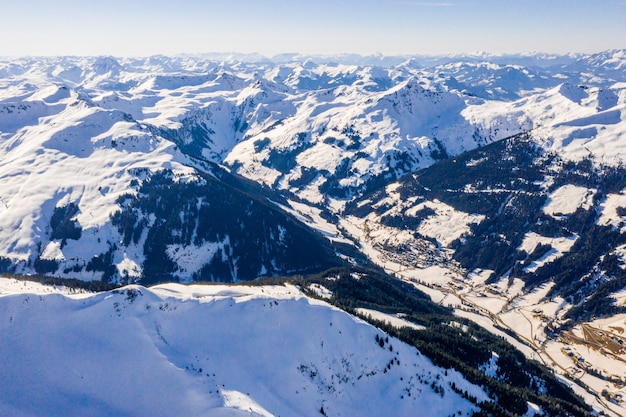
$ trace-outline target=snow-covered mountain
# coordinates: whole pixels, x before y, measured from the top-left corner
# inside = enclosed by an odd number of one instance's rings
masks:
[[[493,57],[457,57],[457,63],[442,59],[430,68],[408,58],[400,63],[379,58],[380,67],[353,63],[358,57],[342,57],[343,63],[283,60],[218,61],[192,57],[131,59],[62,57],[13,59],[0,64],[0,200],[0,257],[5,270],[59,274],[87,279],[136,279],[150,274],[149,281],[207,279],[236,280],[301,270],[324,264],[318,256],[313,262],[292,265],[269,247],[253,263],[235,250],[237,237],[226,231],[197,235],[194,217],[211,198],[189,190],[224,171],[211,163],[218,163],[247,178],[338,214],[345,203],[365,190],[389,182],[441,160],[522,132],[537,131],[537,139],[556,149],[568,147],[579,157],[583,148],[614,161],[619,156],[624,88],[615,79],[625,59],[622,51],[591,56],[563,57],[551,66],[506,64]],[[166,240],[145,234],[155,224],[171,224],[155,218],[156,205],[138,202],[153,197],[140,185],[163,168],[171,172],[171,181],[188,200],[179,203],[191,210],[177,225],[192,229],[189,233],[171,231],[175,236]],[[258,237],[242,236],[240,241],[275,242],[287,227],[281,223],[261,230]],[[161,277],[147,272],[154,263],[146,258],[166,260],[158,266],[168,271]],[[342,242],[341,232],[326,223],[325,234]],[[594,87],[584,88],[569,83],[592,79]],[[247,185],[234,187],[248,196]],[[223,205],[220,214],[232,210]]]
[[[475,402],[489,400],[481,388],[467,382],[459,372],[438,367],[415,349],[356,318],[323,302],[307,298],[296,287],[188,286],[169,284],[150,288],[131,286],[106,293],[73,293],[59,289],[0,278],[0,321],[2,366],[0,370],[0,414],[8,416],[46,415],[135,416],[355,416],[413,416],[426,409],[434,415],[469,416],[479,410]],[[474,404],[467,397],[474,396]]]
[[[327,243],[316,237],[269,201],[261,189],[209,162],[193,158],[184,146],[184,138],[178,138],[180,145],[168,139],[183,126],[164,118],[161,122],[149,125],[134,118],[151,119],[147,104],[161,100],[155,96],[142,98],[140,93],[124,98],[124,89],[134,83],[165,83],[169,89],[175,83],[194,83],[183,76],[171,77],[156,75],[145,81],[139,74],[136,81],[127,81],[115,59],[95,59],[82,69],[77,67],[47,68],[52,74],[40,73],[37,65],[16,76],[7,78],[0,107],[2,163],[0,167],[1,206],[0,235],[0,254],[5,268],[17,272],[37,272],[91,279],[135,280],[142,277],[149,281],[207,279],[226,281],[252,279],[262,275],[301,272],[322,267],[333,257]],[[308,258],[300,256],[306,246]],[[178,199],[164,198],[167,192]],[[163,112],[174,111],[167,105]]]

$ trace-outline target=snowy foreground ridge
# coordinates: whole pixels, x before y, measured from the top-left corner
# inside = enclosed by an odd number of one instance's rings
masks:
[[[477,408],[449,388],[453,384],[481,401],[487,396],[456,372],[436,367],[414,348],[390,337],[382,348],[375,337],[386,337],[382,332],[358,319],[323,302],[305,297],[296,287],[190,286],[170,284],[153,287],[129,286],[115,291],[95,294],[72,294],[36,284],[0,278],[0,355],[2,359],[0,394],[0,415],[180,416],[314,416],[323,414],[335,416],[415,416],[427,409],[433,415],[471,415]]]

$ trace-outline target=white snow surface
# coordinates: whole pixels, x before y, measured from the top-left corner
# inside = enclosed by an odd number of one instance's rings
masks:
[[[526,234],[522,243],[518,249],[530,254],[534,251],[539,244],[550,245],[552,249],[550,249],[538,259],[534,260],[528,265],[524,269],[529,272],[533,272],[544,265],[557,259],[570,250],[578,239],[578,236],[562,237],[546,237],[533,232],[531,232]]]
[[[489,361],[480,366],[479,365],[479,369],[484,372],[488,376],[494,378],[498,376],[499,367],[498,365],[499,355],[492,351],[492,355]]]
[[[100,275],[86,273],[84,266],[95,256],[105,253],[114,245],[118,247],[113,255],[117,270],[138,277],[144,258],[139,244],[132,248],[119,248],[120,235],[110,222],[111,215],[119,210],[116,198],[129,191],[131,182],[152,171],[168,168],[181,175],[193,174],[193,163],[180,147],[195,147],[195,156],[221,163],[236,164],[239,173],[260,182],[292,190],[301,198],[314,203],[329,202],[320,189],[327,179],[322,175],[307,177],[312,170],[341,175],[336,179],[344,186],[359,186],[370,177],[390,170],[401,173],[433,163],[432,151],[439,150],[433,138],[436,134],[448,153],[454,154],[479,146],[472,136],[474,129],[459,113],[467,106],[460,94],[421,86],[419,74],[407,68],[401,71],[339,64],[288,63],[275,65],[212,61],[195,58],[152,57],[144,59],[61,57],[0,61],[0,251],[0,255],[18,264],[17,272],[28,272],[37,258],[55,260],[68,275],[84,279],[99,279]],[[76,224],[83,229],[80,241],[56,242],[50,236],[49,224],[54,208],[77,204]],[[198,246],[179,253],[181,279],[200,267],[195,261],[206,248]],[[310,209],[303,210],[324,233],[337,241],[342,238]],[[393,158],[404,153],[410,157],[403,168]],[[293,152],[290,163],[281,168],[280,158]]]
[[[624,225],[625,217],[619,214],[617,209],[626,207],[626,194],[623,189],[619,194],[608,194],[605,199],[600,205],[601,209],[602,210],[598,219],[598,224],[603,226],[610,225],[623,232],[626,231],[626,226]]]
[[[194,273],[200,271],[203,266],[211,262],[219,250],[226,251],[231,241],[227,235],[222,242],[205,242],[199,246],[191,244],[186,246],[178,244],[167,245],[166,252],[170,259],[176,262],[178,269],[175,274],[181,282],[191,282]]]
[[[196,285],[167,284],[149,288],[130,286],[112,292],[74,295],[62,288],[50,288],[48,292],[40,285],[0,277],[0,333],[0,354],[4,361],[0,373],[0,414],[15,416],[49,415],[132,416],[316,416],[323,407],[327,415],[342,416],[413,416],[426,409],[434,415],[470,415],[475,407],[448,388],[451,383],[482,400],[488,398],[481,390],[467,382],[455,371],[437,368],[414,348],[391,337],[382,349],[374,336],[386,337],[380,330],[323,302],[307,298],[295,287]],[[445,401],[429,386],[433,381],[445,388]],[[419,375],[428,382],[418,382]]]
[[[587,188],[569,184],[561,187],[548,195],[548,199],[542,210],[547,214],[555,217],[559,216],[573,214],[579,207],[588,210],[592,205],[594,196],[597,190]]]
[[[242,62],[225,55],[213,60],[198,57],[98,58],[68,57],[0,60],[0,257],[10,257],[25,273],[36,258],[59,261],[61,270],[83,265],[121,240],[109,217],[120,208],[114,201],[147,171],[169,168],[181,175],[193,175],[192,163],[179,147],[195,144],[189,126],[199,127],[206,133],[198,157],[229,165],[238,173],[265,184],[294,192],[303,202],[291,202],[289,211],[333,240],[344,241],[341,229],[320,217],[320,210],[304,203],[324,204],[338,214],[353,194],[335,199],[322,192],[328,177],[336,174],[340,186],[355,187],[388,170],[390,177],[431,165],[441,147],[451,156],[521,132],[529,132],[539,145],[567,160],[589,159],[598,166],[619,165],[626,153],[625,51],[611,51],[591,57],[504,56],[539,68],[578,61],[578,76],[563,70],[558,85],[522,87],[515,78],[535,76],[523,66],[484,61],[484,56],[467,57],[467,62],[448,63],[442,58],[421,59],[437,67],[425,68],[409,59],[392,67],[377,67],[336,59],[336,63],[268,61]],[[426,389],[389,414],[384,404],[402,389],[397,380],[381,373],[359,380],[360,371],[384,368],[389,359],[359,340],[372,340],[376,330],[326,305],[303,298],[295,289],[232,287],[131,287],[143,293],[132,301],[123,294],[91,294],[0,279],[0,352],[3,356],[0,414],[119,415],[318,415],[321,406],[331,415],[374,414],[403,415],[438,404]],[[469,283],[451,266],[433,265],[418,258],[430,248],[411,246],[412,232],[382,227],[374,217],[341,219],[339,224],[359,240],[363,251],[380,265],[412,282],[419,280],[436,302],[458,306],[467,300],[483,313],[502,314],[500,321],[536,347],[543,341],[544,320],[561,316],[568,305],[561,299],[543,300],[549,287],[524,295],[518,282],[486,286],[482,277]],[[452,210],[444,204],[402,200],[390,185],[387,214],[432,209],[435,213],[422,220],[418,232],[434,239],[444,248],[482,218]],[[570,215],[579,207],[587,207],[596,190],[568,185],[552,192],[543,211],[552,216]],[[80,208],[74,219],[83,228],[80,241],[51,239],[48,230],[53,209],[73,202]],[[187,280],[219,243],[169,247],[170,256],[177,258],[179,278]],[[553,248],[526,268],[528,272],[568,252],[577,237],[557,238],[528,234],[519,248],[530,253],[540,242]],[[116,251],[113,256],[120,276],[141,277],[142,241]],[[625,229],[623,192],[606,196],[597,223]],[[415,352],[394,340],[394,352],[405,356],[394,371],[409,381]],[[409,268],[380,250],[383,245],[406,248],[418,260]],[[490,319],[469,309],[457,311],[497,332]],[[450,80],[485,89],[488,99],[447,84]],[[529,356],[544,354],[510,338]],[[99,273],[68,273],[80,279],[100,279]],[[603,388],[587,375],[585,381],[598,392]],[[616,294],[618,303],[624,304],[624,290]],[[456,399],[443,412],[452,414]],[[615,249],[624,261],[626,248]],[[372,397],[377,407],[364,408]],[[106,373],[103,366],[110,363],[114,372]],[[341,382],[346,375],[355,388]],[[605,360],[604,370],[616,363]],[[358,361],[365,356],[371,365]]]
[[[387,227],[382,224],[381,219],[386,216],[402,215],[409,217],[415,217],[425,208],[432,212],[422,220],[416,230],[422,235],[436,239],[441,246],[447,247],[455,240],[470,232],[470,224],[479,223],[485,219],[483,215],[464,213],[438,200],[418,202],[414,197],[403,201],[398,190],[400,183],[391,183],[386,187],[387,197],[381,200],[373,206],[379,210],[368,215],[363,222],[366,232],[366,237],[370,238],[376,242],[396,247],[414,240],[414,230],[399,230],[395,228]]]
[[[121,195],[130,191],[129,185],[140,170],[155,170],[170,168],[180,174],[192,174],[186,158],[176,150],[174,144],[152,134],[123,111],[96,106],[82,91],[71,89],[56,81],[28,73],[11,80],[13,87],[0,92],[0,173],[0,256],[28,263],[41,254],[42,258],[66,261],[67,267],[88,262],[93,256],[107,251],[109,242],[116,242],[119,238],[116,231],[110,227],[110,216],[120,209],[115,201]],[[83,231],[80,243],[70,241],[63,249],[59,243],[50,240],[49,223],[54,208],[65,206],[72,203],[80,208],[74,219]],[[37,252],[37,243],[44,249],[42,253]],[[140,257],[132,262],[142,263]],[[119,262],[123,261],[120,253]]]
[[[470,224],[479,223],[484,219],[484,215],[470,214],[461,212],[446,204],[441,202],[436,201],[433,203],[424,203],[414,207],[415,211],[425,206],[432,209],[437,213],[433,216],[430,216],[421,223],[417,231],[425,236],[435,238],[442,246],[447,247],[454,241],[464,235],[470,232]]]
[[[621,164],[626,151],[626,88],[623,83],[604,88],[590,88],[586,86],[565,83],[551,89],[539,92],[509,103],[491,101],[468,107],[463,114],[470,121],[482,126],[482,130],[500,132],[503,128],[508,132],[515,130],[531,131],[537,143],[567,160],[578,161],[588,157],[597,165],[605,164],[615,166]]]
[[[369,316],[376,320],[384,322],[394,327],[399,328],[408,327],[413,329],[420,330],[426,329],[424,326],[418,325],[403,318],[401,314],[394,315],[381,312],[377,310],[368,309],[364,308],[357,308],[356,310],[360,315],[365,316]]]

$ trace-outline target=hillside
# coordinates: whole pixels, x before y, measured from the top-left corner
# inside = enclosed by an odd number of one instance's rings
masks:
[[[0,278],[0,306],[8,314],[0,325],[5,336],[0,344],[0,351],[8,361],[0,376],[11,384],[2,384],[0,410],[11,415],[49,414],[138,415],[155,412],[161,415],[179,415],[182,409],[188,415],[355,415],[413,415],[426,407],[436,415],[499,416],[572,413],[590,417],[590,408],[546,369],[526,359],[508,343],[429,301],[427,295],[374,271],[335,269],[315,276],[277,279],[246,285],[194,285],[164,284],[149,288],[134,285],[97,293],[88,292],[69,280],[52,286],[11,278]]]
[[[30,284],[27,291],[21,282],[1,278],[0,306],[6,313],[0,325],[3,334],[0,349],[4,362],[0,376],[0,412],[4,415],[133,415],[290,416],[412,415],[426,408],[439,415],[471,415],[478,408],[450,388],[450,383],[482,401],[487,398],[483,391],[470,384],[457,372],[437,367],[414,348],[387,336],[379,330],[323,302],[307,298],[296,287],[186,286],[170,284],[149,288],[132,286],[101,294],[74,294]],[[391,348],[381,348],[377,340],[385,337]]]

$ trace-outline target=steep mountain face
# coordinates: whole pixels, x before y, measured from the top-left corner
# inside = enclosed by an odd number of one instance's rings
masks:
[[[418,152],[426,151],[425,161],[432,161],[434,152],[443,157],[447,153],[440,143],[426,138],[411,150],[403,151],[399,137],[381,153],[382,141],[377,141],[368,155],[363,150],[357,159],[370,161],[356,172],[349,159],[365,146],[349,116],[331,127],[335,137],[306,134],[327,106],[334,114],[351,105],[360,116],[375,106],[386,125],[392,119],[382,113],[393,107],[400,120],[404,111],[415,122],[417,110],[433,113],[430,103],[441,101],[440,110],[456,112],[464,104],[456,95],[428,92],[410,80],[394,86],[388,71],[347,67],[311,67],[307,64],[268,68],[234,63],[225,68],[213,62],[158,58],[122,63],[112,58],[59,59],[11,61],[2,65],[3,83],[0,111],[2,212],[0,216],[0,257],[3,270],[118,281],[142,279],[147,282],[175,279],[245,280],[264,275],[301,272],[338,263],[327,243],[311,236],[263,198],[252,197],[262,191],[238,183],[227,187],[218,184],[228,175],[209,163],[229,161],[234,170],[281,189],[297,186],[313,200],[320,200],[321,179],[335,175],[327,189],[338,186],[338,194],[347,194],[339,183],[345,175],[346,187],[361,184],[364,173],[382,174],[395,154],[402,163],[395,171],[402,173],[416,168]],[[316,164],[302,166],[296,161],[304,151],[318,155]],[[365,105],[368,86],[359,87],[364,83],[374,88],[379,104]],[[159,193],[174,194],[181,199],[164,203]],[[328,148],[338,149],[336,158],[321,159]],[[428,122],[421,129],[425,132],[434,125]],[[258,155],[247,160],[248,149]]]
[[[147,288],[135,284],[94,294],[80,289],[95,283],[55,279],[56,286],[0,277],[0,308],[7,313],[0,325],[4,336],[0,344],[0,352],[8,362],[0,374],[0,388],[2,413],[19,416],[36,414],[143,415],[147,412],[162,415],[233,415],[271,416],[286,415],[414,415],[425,408],[436,415],[482,416],[541,415],[551,416],[572,415],[591,417],[593,410],[543,366],[526,358],[503,339],[431,302],[422,291],[377,271],[358,268],[337,268],[305,278],[274,278],[247,285],[195,285],[163,284]]]
[[[277,188],[291,191],[310,202],[321,203],[328,197],[345,198],[357,192],[368,182],[382,177],[393,178],[431,164],[435,161],[477,146],[486,139],[472,136],[474,129],[460,114],[466,106],[465,101],[458,94],[424,89],[414,77],[386,89],[385,83],[392,83],[389,79],[377,82],[357,80],[348,85],[310,92],[292,115],[283,113],[277,117],[278,125],[271,119],[271,130],[266,125],[249,127],[244,140],[234,147],[224,162],[234,167],[239,173]]]
[[[380,188],[349,203],[345,213],[359,218],[360,229],[375,243],[404,264],[410,266],[414,256],[421,256],[424,266],[455,260],[468,273],[476,270],[489,271],[488,283],[521,278],[527,291],[547,283],[554,284],[547,296],[563,296],[576,307],[565,316],[583,320],[623,311],[610,297],[626,286],[623,276],[623,244],[621,196],[626,186],[626,172],[622,165],[625,143],[626,97],[623,83],[604,89],[563,84],[558,87],[509,103],[498,104],[500,118],[525,117],[533,121],[533,129],[528,132],[454,157]],[[485,118],[495,103],[467,109],[471,119]],[[412,248],[406,254],[402,248]]]
[[[112,223],[123,237],[120,243],[126,251],[143,249],[145,259],[140,277],[144,283],[168,281],[226,281],[251,280],[261,276],[316,272],[342,263],[336,256],[329,242],[263,199],[249,196],[232,185],[208,175],[184,182],[176,181],[171,171],[161,171],[143,182],[136,194],[122,195],[118,200],[121,210],[113,215]],[[137,272],[133,269],[121,271],[126,278]],[[115,265],[105,264],[105,268],[112,269]],[[103,254],[100,259],[106,259],[107,254]]]

